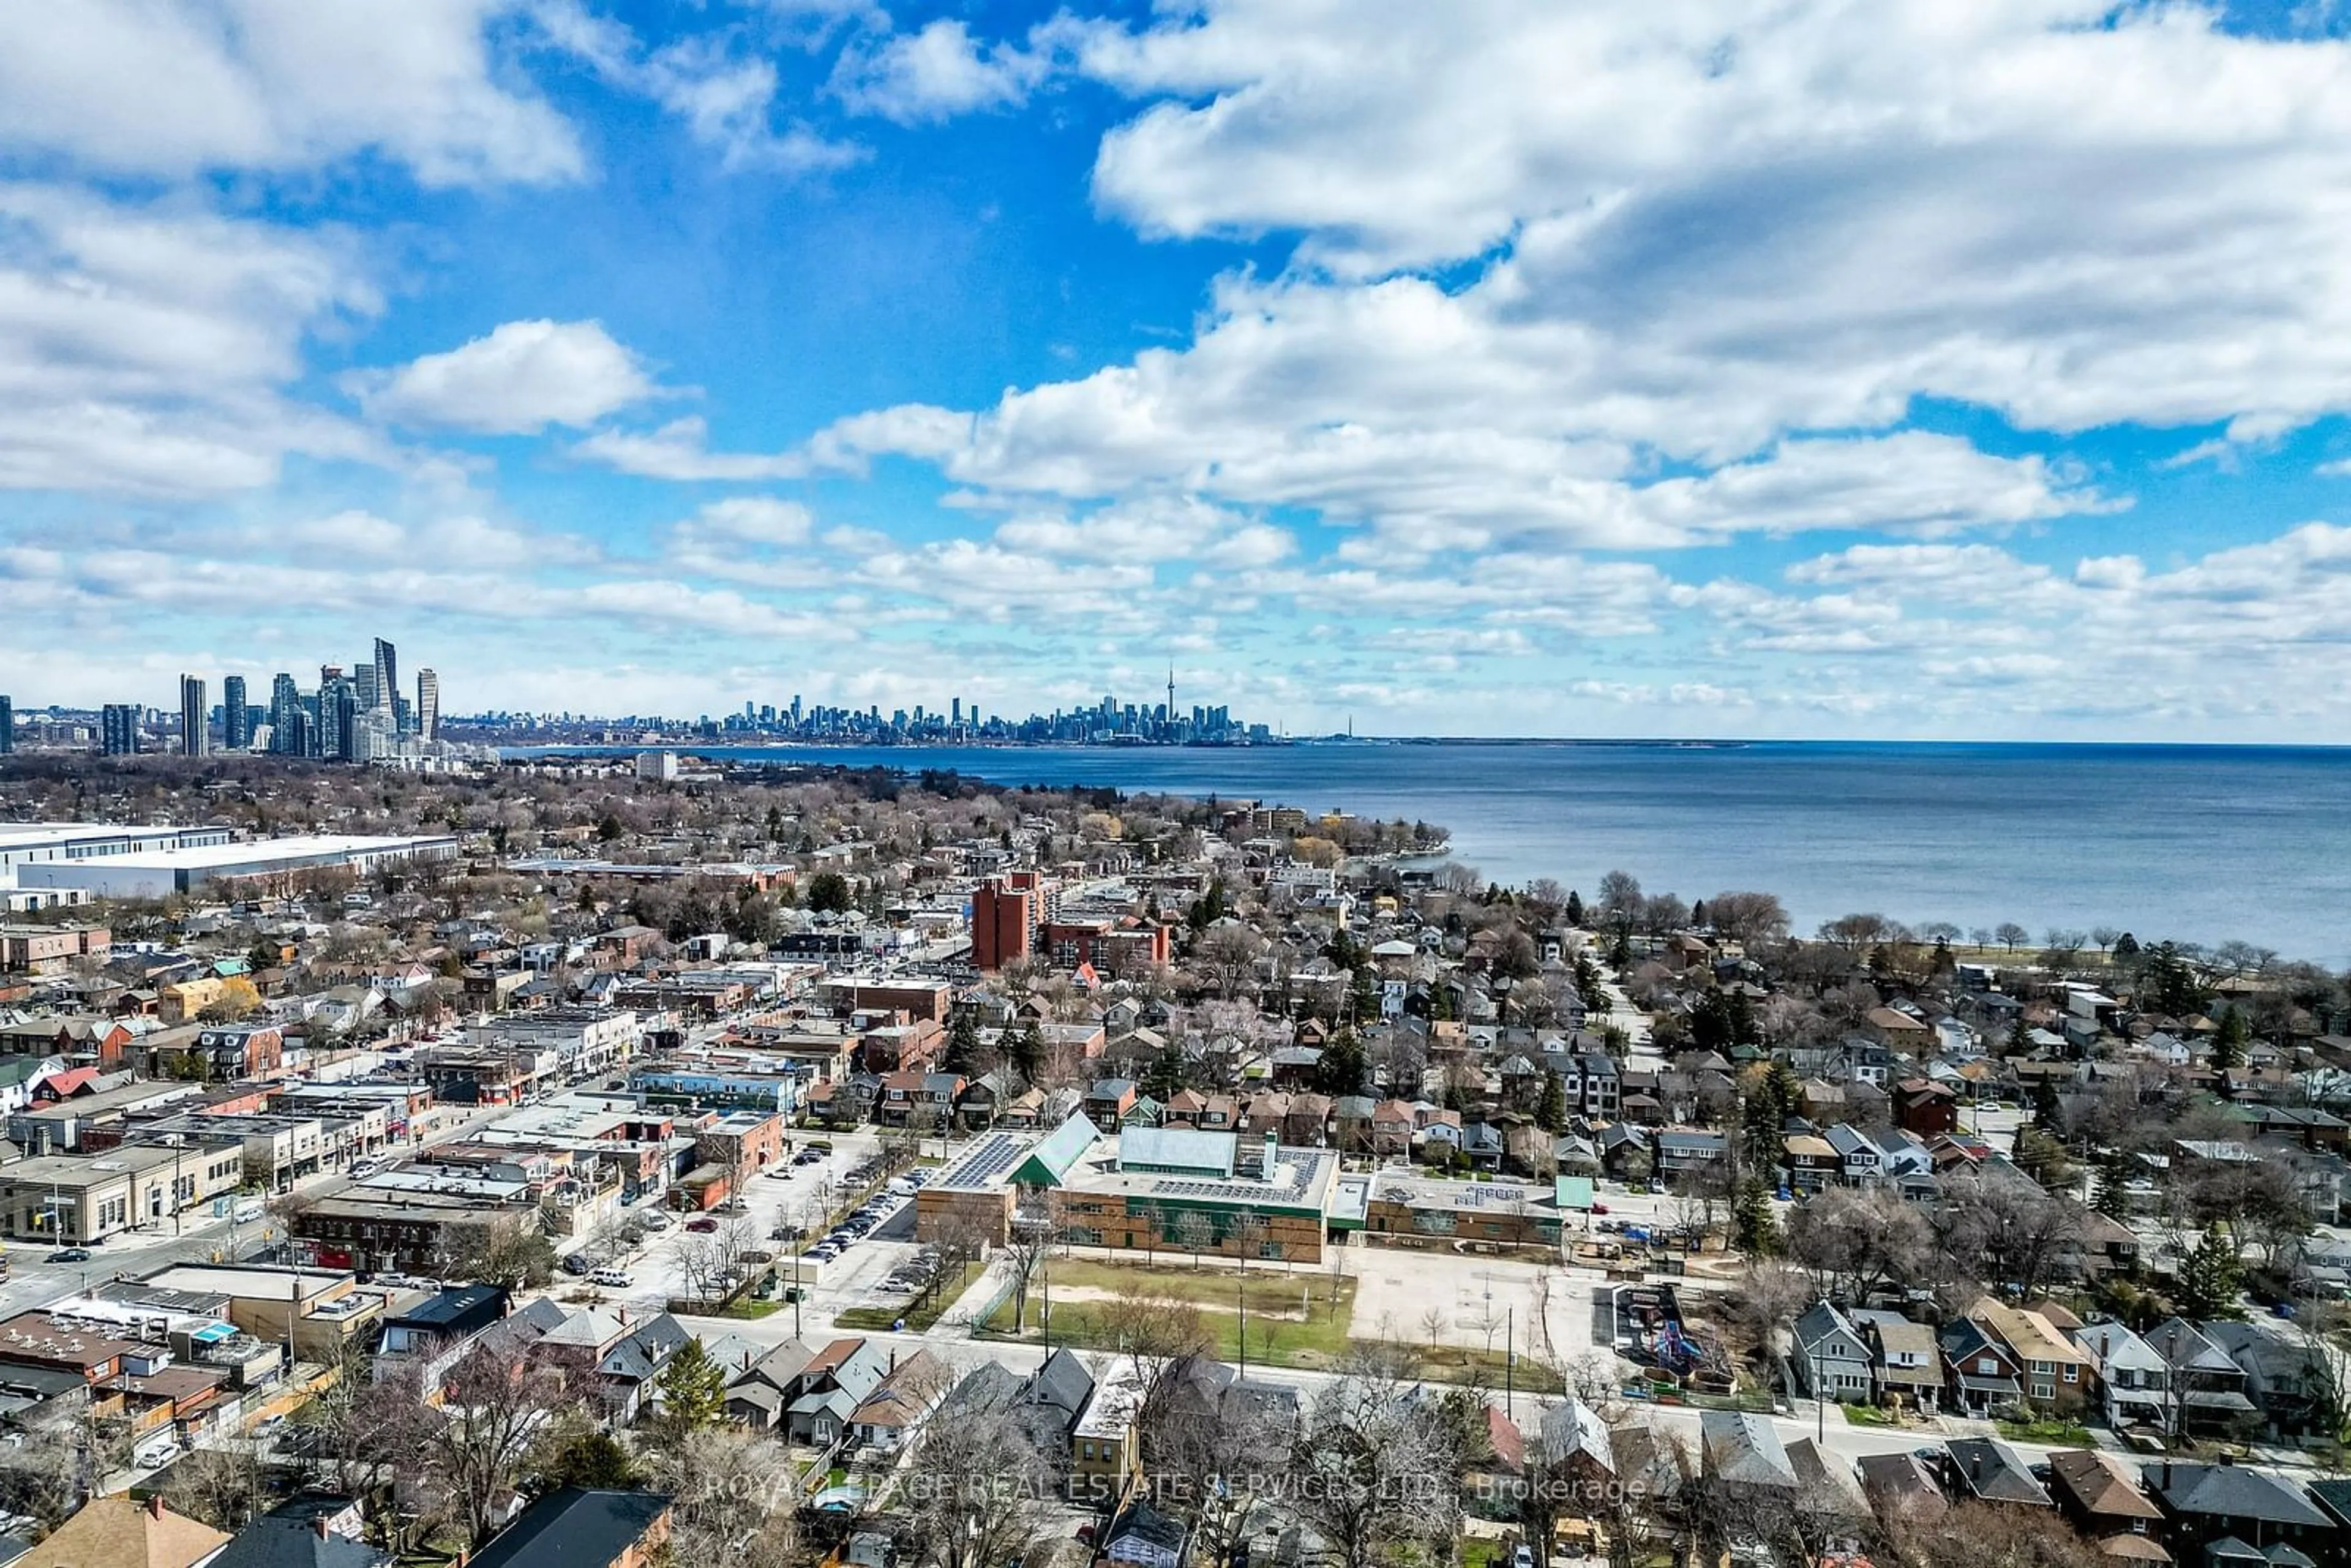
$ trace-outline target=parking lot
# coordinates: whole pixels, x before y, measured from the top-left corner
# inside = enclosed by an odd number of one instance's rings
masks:
[[[753,1249],[773,1253],[778,1278],[788,1286],[796,1280],[806,1293],[802,1312],[822,1322],[848,1307],[904,1307],[914,1292],[886,1288],[893,1274],[913,1263],[919,1252],[911,1193],[874,1199],[877,1211],[865,1233],[829,1258],[807,1259],[796,1270],[793,1256],[824,1235],[835,1210],[864,1190],[872,1177],[858,1174],[879,1153],[878,1140],[870,1134],[841,1134],[818,1139],[832,1146],[820,1160],[778,1166],[747,1179],[740,1196],[744,1207],[697,1215],[662,1210],[653,1228],[629,1241],[601,1234],[569,1249],[583,1263],[569,1265],[554,1290],[566,1300],[626,1305],[633,1312],[659,1312],[671,1299],[695,1294],[687,1261],[710,1229],[740,1228],[751,1232]],[[798,1238],[778,1237],[778,1228],[799,1231]],[[582,1265],[609,1274],[570,1272]],[[631,1217],[636,1227],[649,1223],[643,1213]]]

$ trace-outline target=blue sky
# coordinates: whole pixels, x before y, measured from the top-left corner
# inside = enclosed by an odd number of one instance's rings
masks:
[[[1235,0],[1202,5],[883,6],[847,0],[411,0],[397,8],[277,0],[85,0],[0,13],[0,681],[19,704],[171,701],[178,672],[314,674],[382,633],[441,674],[448,706],[694,714],[789,698],[905,706],[965,695],[1008,712],[1156,690],[1173,661],[1183,694],[1291,728],[1405,733],[2351,741],[2351,47],[2339,5],[1794,0],[1794,5]]]

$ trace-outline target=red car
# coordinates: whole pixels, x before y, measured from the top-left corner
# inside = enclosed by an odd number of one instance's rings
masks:
[[[708,1233],[716,1231],[719,1227],[716,1219],[705,1217],[691,1219],[685,1223],[684,1229],[690,1232]]]
[[[1604,1204],[1595,1203],[1591,1206],[1590,1212],[1594,1215],[1604,1216],[1610,1213],[1608,1207]]]

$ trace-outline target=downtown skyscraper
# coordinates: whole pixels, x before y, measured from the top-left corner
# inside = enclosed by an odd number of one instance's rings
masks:
[[[242,675],[230,675],[224,678],[222,685],[223,727],[223,747],[227,751],[244,751],[249,747],[251,740],[250,716],[246,702],[246,682]]]
[[[415,734],[420,740],[430,742],[437,738],[439,700],[440,696],[437,673],[430,667],[419,669],[417,679],[417,693],[415,707]]]
[[[181,680],[181,698],[182,751],[184,756],[198,757],[205,755],[209,748],[209,716],[205,683],[202,677],[184,674]]]

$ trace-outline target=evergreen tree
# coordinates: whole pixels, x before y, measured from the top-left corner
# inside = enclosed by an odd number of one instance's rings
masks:
[[[568,1486],[594,1490],[634,1490],[640,1481],[628,1449],[609,1432],[592,1429],[580,1433],[555,1451],[535,1479],[541,1487],[550,1490]]]
[[[2231,1006],[2221,1014],[2211,1053],[2211,1064],[2215,1071],[2226,1071],[2242,1066],[2250,1039],[2250,1029],[2242,1009]]]
[[[1041,1066],[1044,1051],[1041,1031],[1035,1018],[1028,1018],[1008,1032],[1008,1053],[1013,1065],[1025,1081],[1033,1082]]]
[[[981,1044],[977,1017],[970,1009],[956,1009],[951,1016],[943,1065],[949,1071],[968,1073],[977,1057]]]
[[[1708,919],[1707,904],[1703,898],[1693,903],[1688,922],[1693,928],[1703,929],[1708,925]]]
[[[2217,1224],[2208,1229],[2179,1270],[2178,1303],[2183,1315],[2193,1321],[2243,1317],[2241,1296],[2243,1269],[2235,1247]]]
[[[1566,1124],[1566,1106],[1562,1080],[1557,1071],[1547,1071],[1535,1115],[1538,1124],[1546,1131],[1554,1134],[1562,1132]]]
[[[1721,990],[1709,988],[1702,995],[1692,1010],[1689,1021],[1690,1047],[1700,1051],[1727,1052],[1733,1045],[1733,1026],[1729,1004]]]
[[[1579,893],[1571,889],[1567,895],[1564,910],[1564,918],[1570,928],[1580,928],[1583,926],[1585,918],[1585,910]]]
[[[1784,1123],[1795,1107],[1795,1082],[1792,1072],[1777,1062],[1750,1077],[1741,1115],[1740,1153],[1747,1169],[1759,1174],[1776,1170],[1784,1155]]]
[[[1732,1047],[1761,1044],[1761,1031],[1751,1003],[1742,987],[1729,993],[1729,1012]]]
[[[2119,1220],[2128,1217],[2129,1206],[2124,1160],[2118,1155],[2102,1163],[2094,1190],[2092,1207],[2099,1213]]]
[[[2034,1092],[2034,1107],[2032,1124],[2037,1129],[2053,1136],[2062,1133],[2062,1104],[2054,1081],[2045,1076],[2038,1080]]]
[[[1154,1058],[1145,1070],[1140,1084],[1143,1092],[1164,1104],[1184,1087],[1186,1062],[1180,1047],[1170,1040]]]
[[[2179,951],[2175,944],[2165,940],[2146,955],[2140,976],[2140,988],[2145,1006],[2157,1012],[2182,1019],[2198,1011],[2204,1002],[2205,990],[2194,967]],[[2116,950],[2122,949],[2118,939]]]
[[[1738,1248],[1751,1258],[1772,1256],[1780,1250],[1781,1236],[1778,1223],[1771,1208],[1767,1188],[1761,1179],[1751,1176],[1740,1185],[1734,1201],[1733,1214],[1734,1241]]]
[[[1368,1071],[1366,1055],[1353,1027],[1343,1022],[1325,1046],[1315,1068],[1316,1087],[1322,1092],[1332,1096],[1360,1094]]]
[[[659,1427],[671,1436],[680,1436],[715,1424],[724,1416],[726,1369],[711,1357],[698,1339],[688,1338],[658,1376]]]
[[[819,873],[810,879],[806,896],[806,907],[816,913],[845,913],[852,907],[852,895],[848,882],[841,873],[829,870]]]

